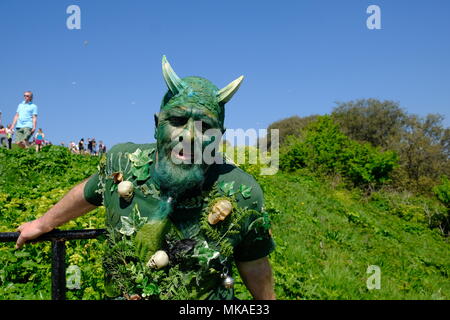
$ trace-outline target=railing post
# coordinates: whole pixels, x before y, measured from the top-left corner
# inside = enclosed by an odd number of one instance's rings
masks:
[[[65,250],[65,240],[57,240],[53,239],[52,242],[52,300],[66,300],[66,281]]]

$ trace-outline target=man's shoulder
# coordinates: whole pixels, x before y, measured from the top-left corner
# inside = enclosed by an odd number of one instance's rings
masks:
[[[213,165],[212,170],[208,177],[209,183],[216,183],[222,191],[227,190],[232,193],[235,194],[240,206],[254,208],[260,211],[264,201],[263,192],[259,184],[254,177],[235,165],[234,164],[225,162],[226,163]]]
[[[109,150],[107,153],[111,156],[115,154],[122,153],[132,153],[139,149],[143,151],[145,150],[152,149],[156,148],[156,143],[140,144],[138,144],[130,142],[125,142],[127,143],[120,143],[115,145],[111,148]]]

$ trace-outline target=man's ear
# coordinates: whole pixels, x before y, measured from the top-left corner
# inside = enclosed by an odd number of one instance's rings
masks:
[[[159,120],[159,113],[155,113],[154,116],[155,125],[155,129],[154,138],[157,139],[157,131]]]

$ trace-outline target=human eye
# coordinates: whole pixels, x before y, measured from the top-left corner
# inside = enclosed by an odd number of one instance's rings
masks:
[[[177,116],[172,116],[168,118],[169,122],[172,126],[179,127],[185,125],[187,123],[188,119],[187,117]]]
[[[202,129],[203,133],[208,130],[212,128],[212,125],[210,123],[203,121],[202,122]]]

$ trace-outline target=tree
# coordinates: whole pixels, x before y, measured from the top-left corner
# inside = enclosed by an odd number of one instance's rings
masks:
[[[450,166],[448,150],[449,140],[449,136],[448,129],[444,129],[442,124],[443,116],[435,114],[430,114],[425,117],[420,117],[416,115],[412,115],[408,117],[407,124],[404,131],[399,134],[398,139],[390,139],[389,147],[399,153],[401,165],[396,173],[397,179],[397,185],[416,192],[431,194],[432,188],[439,183],[440,176],[445,175],[450,176]]]
[[[359,141],[363,141],[371,143],[375,147],[379,146],[383,148],[387,148],[392,137],[396,137],[402,132],[407,120],[407,115],[405,111],[401,109],[398,103],[389,100],[381,101],[374,99],[362,99],[343,103],[338,103],[338,106],[333,109],[332,114],[333,119],[339,124],[344,133],[352,139]]]
[[[310,123],[317,119],[318,115],[312,115],[305,117],[294,116],[277,121],[270,124],[267,130],[268,132],[267,138],[262,138],[267,140],[267,148],[270,149],[271,144],[270,137],[271,139],[270,132],[271,129],[279,129],[279,143],[281,147],[286,141],[286,137],[290,135],[299,136],[301,131]],[[259,145],[264,145],[265,140],[261,140],[261,144],[260,142]]]

